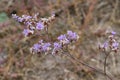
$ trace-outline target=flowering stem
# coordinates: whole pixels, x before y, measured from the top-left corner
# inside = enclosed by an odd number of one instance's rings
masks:
[[[92,67],[86,63],[78,60],[78,59],[74,57],[68,52],[66,53],[67,55],[68,56],[79,63],[90,68],[95,71],[99,73],[104,75],[110,79],[108,80],[112,80],[112,78],[107,74],[106,74],[101,70],[95,69],[97,68]]]
[[[107,63],[107,59],[110,54],[110,52],[106,53],[105,52],[105,56],[104,65],[104,74],[107,75],[106,70]]]

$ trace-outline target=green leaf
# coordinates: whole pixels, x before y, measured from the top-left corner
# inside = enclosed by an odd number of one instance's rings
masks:
[[[5,12],[1,12],[0,15],[0,22],[4,22],[9,19],[8,18],[8,17],[6,13]]]

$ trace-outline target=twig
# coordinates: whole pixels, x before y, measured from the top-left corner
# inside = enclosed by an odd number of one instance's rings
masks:
[[[77,60],[77,58],[73,57],[70,53],[66,52],[68,53],[64,53],[68,55],[66,56],[68,56],[74,60],[85,66],[86,66],[99,73],[104,75],[110,79],[108,80],[112,80],[112,78],[107,74],[106,74],[101,70],[99,70],[95,68],[90,66],[84,62]]]
[[[104,70],[105,76],[107,74],[106,71],[107,59],[110,54],[110,52],[104,55],[107,55],[105,56],[104,65]]]
[[[107,75],[107,72],[106,68],[107,64],[107,59],[111,52],[111,50],[108,52],[104,51],[105,55],[104,64],[104,74]]]

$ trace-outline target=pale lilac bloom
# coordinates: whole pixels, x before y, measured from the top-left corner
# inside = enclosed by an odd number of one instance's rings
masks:
[[[34,30],[25,29],[24,28],[23,33],[25,37],[30,35],[31,34],[35,33],[34,32]]]
[[[50,49],[51,44],[49,43],[43,43],[43,40],[40,40],[39,43],[35,44],[34,44],[32,48],[33,52],[37,53],[41,52],[39,53],[43,52],[46,52],[50,50],[51,48]]]
[[[22,18],[26,20],[26,21],[32,18],[32,16],[24,15],[22,15]]]
[[[66,35],[60,35],[57,39],[61,41],[62,40],[66,39]]]
[[[52,51],[52,54],[58,53],[58,52],[62,47],[62,45],[60,43],[56,42],[54,43],[54,47]]]
[[[24,36],[27,36],[31,33],[29,29],[24,29],[23,32]]]
[[[39,21],[36,25],[36,29],[39,30],[40,30],[44,29],[44,25],[40,22]]]
[[[24,23],[28,26],[31,26],[32,24],[32,22],[28,21]]]
[[[69,44],[71,42],[67,39],[66,35],[60,35],[57,39],[63,44]]]
[[[60,35],[57,39],[60,41],[69,41],[66,36],[65,33],[64,35]]]
[[[111,34],[114,35],[117,33],[113,31],[112,30]]]
[[[18,22],[22,22],[24,19],[23,18],[16,15],[17,14],[12,14],[12,17],[18,21]]]
[[[109,45],[107,41],[101,46],[104,48],[108,48]]]
[[[39,52],[41,47],[41,45],[39,44],[34,44],[32,49],[36,52]]]
[[[112,45],[113,48],[118,48],[119,44],[120,43],[114,42]]]
[[[24,19],[22,17],[18,17],[18,19],[16,19],[20,22],[23,22]]]
[[[32,16],[26,16],[25,20],[26,19],[27,20],[32,18]]]
[[[75,32],[69,31],[67,31],[67,36],[69,40],[77,40],[77,36],[78,36]]]
[[[50,50],[50,48],[51,44],[49,43],[44,43],[44,45],[42,45],[42,50],[45,52]]]
[[[56,42],[54,44],[54,49],[58,50],[62,48],[62,45],[60,43]]]
[[[102,44],[99,43],[99,48],[102,49],[108,49],[109,48],[109,44],[107,40],[106,42],[105,42]]]

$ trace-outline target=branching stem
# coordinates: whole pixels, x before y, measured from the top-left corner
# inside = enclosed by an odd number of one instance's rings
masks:
[[[69,53],[65,53],[65,54],[74,60],[83,65],[86,66],[91,69],[99,73],[104,75],[110,79],[108,80],[112,80],[112,78],[107,74],[103,71],[101,70],[95,69],[97,68],[92,67],[86,63],[81,61],[74,57]]]

